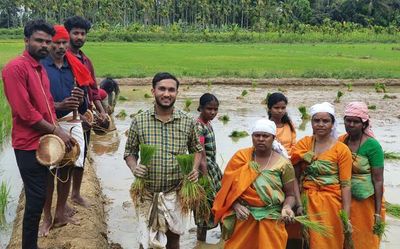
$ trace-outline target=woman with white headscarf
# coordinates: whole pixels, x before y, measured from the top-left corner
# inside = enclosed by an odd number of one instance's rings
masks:
[[[280,215],[285,222],[292,222],[294,214],[292,208],[295,202],[294,193],[294,183],[295,177],[293,168],[282,145],[275,141],[276,131],[276,126],[274,122],[267,119],[261,119],[256,122],[252,130],[252,147],[239,150],[229,161],[222,179],[222,186],[216,196],[213,206],[213,211],[216,223],[222,221],[223,237],[225,241],[225,248],[278,249],[285,249],[287,241],[287,234],[284,223],[275,221]]]
[[[374,228],[375,223],[378,227],[380,223],[384,221],[385,215],[383,196],[383,187],[384,153],[382,147],[375,138],[371,128],[367,105],[363,102],[351,102],[346,105],[344,116],[344,122],[346,133],[338,139],[342,141],[349,147],[353,154],[352,174],[351,185],[352,198],[351,207],[351,220],[354,228],[353,237],[355,249],[361,249],[365,248],[378,249],[380,244],[380,232]]]
[[[304,197],[307,206],[302,207],[302,202],[299,195],[296,194],[297,205],[299,206],[298,213],[306,212],[310,217],[311,220],[318,220],[327,226],[331,227],[332,237],[325,237],[313,231],[309,231],[309,243],[310,249],[321,248],[337,249],[350,248],[348,244],[349,240],[345,240],[344,234],[351,234],[351,224],[348,222],[345,230],[338,213],[343,210],[350,216],[350,208],[351,198],[350,185],[352,161],[351,153],[347,146],[337,140],[336,122],[334,108],[330,103],[324,102],[324,103],[313,105],[310,110],[312,118],[311,122],[314,135],[305,137],[297,143],[292,151],[292,155],[291,160],[295,168],[296,176],[300,183],[300,191]]]

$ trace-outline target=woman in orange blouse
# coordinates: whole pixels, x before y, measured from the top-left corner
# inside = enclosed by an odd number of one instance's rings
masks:
[[[287,151],[289,156],[291,155],[291,151],[293,147],[296,143],[296,133],[295,128],[292,122],[287,113],[286,109],[288,102],[287,98],[281,93],[276,92],[269,96],[267,105],[268,107],[268,118],[275,123],[277,128],[276,133],[276,139],[284,146]]]
[[[300,191],[306,200],[304,210],[309,215],[311,220],[318,220],[325,225],[331,227],[332,237],[325,237],[313,231],[309,231],[309,245],[310,249],[322,248],[337,249],[350,248],[344,235],[352,232],[350,221],[346,222],[346,229],[343,229],[342,221],[339,216],[339,212],[343,209],[350,217],[350,209],[351,197],[350,186],[352,162],[352,156],[350,151],[346,145],[337,140],[336,123],[334,115],[334,108],[330,103],[324,102],[325,103],[313,105],[311,109],[313,135],[304,137],[295,146],[292,151],[291,161],[295,168],[297,180],[300,180]],[[295,189],[298,206],[303,202],[300,200],[299,189]]]

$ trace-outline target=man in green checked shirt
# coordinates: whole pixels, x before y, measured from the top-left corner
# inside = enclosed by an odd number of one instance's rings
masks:
[[[155,99],[154,107],[135,116],[132,121],[125,149],[124,160],[135,176],[145,178],[146,180],[144,197],[137,206],[139,239],[140,246],[144,249],[151,248],[179,249],[179,238],[184,232],[183,217],[177,195],[182,179],[182,175],[175,156],[181,154],[185,154],[189,151],[195,152],[193,171],[189,174],[189,180],[197,181],[202,149],[195,126],[195,120],[183,112],[173,107],[178,93],[179,81],[172,75],[168,73],[157,73],[152,80],[152,93]],[[147,167],[137,163],[139,152],[139,144],[148,144],[157,146],[157,150],[150,163]]]

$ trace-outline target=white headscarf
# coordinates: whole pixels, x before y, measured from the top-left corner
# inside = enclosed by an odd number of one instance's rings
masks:
[[[334,116],[335,120],[333,124],[333,127],[331,132],[331,136],[335,138],[338,138],[337,125],[337,119],[336,121],[334,106],[331,104],[327,102],[323,102],[323,103],[316,104],[312,106],[311,105],[310,112],[312,118],[316,113],[326,112]]]
[[[252,128],[251,132],[252,134],[256,132],[263,132],[271,134],[275,136],[276,136],[276,126],[274,122],[268,119],[264,118],[257,120],[256,122]],[[275,138],[272,144],[272,149],[286,158],[288,158],[288,154],[286,150],[283,145],[278,142]]]

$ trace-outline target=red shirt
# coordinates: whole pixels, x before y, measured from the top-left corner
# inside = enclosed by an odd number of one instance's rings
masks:
[[[43,133],[32,128],[32,126],[43,119],[51,123],[56,123],[56,117],[53,99],[50,90],[50,83],[46,71],[39,62],[34,59],[26,50],[23,55],[16,58],[8,63],[2,70],[2,76],[4,84],[4,91],[10,105],[12,113],[13,124],[12,131],[12,145],[15,149],[24,150],[36,150],[38,146],[40,137]]]

